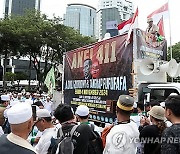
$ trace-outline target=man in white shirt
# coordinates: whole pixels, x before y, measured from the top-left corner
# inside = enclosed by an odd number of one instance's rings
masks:
[[[84,105],[79,105],[81,106],[78,106],[75,113],[78,121],[81,122],[78,124],[88,124],[91,128],[92,129],[97,132],[100,134],[98,135],[101,135],[102,129],[94,124],[93,122],[88,121],[89,115],[89,108],[88,107]]]
[[[52,103],[53,105],[52,100],[51,102],[49,95],[46,100],[43,105],[44,105],[45,110],[46,108],[51,114],[52,112]]]
[[[25,98],[26,96],[25,101],[25,103],[27,103],[31,105],[33,104],[33,100],[31,99],[30,94],[31,93],[27,92]]]
[[[121,95],[118,100],[117,103],[116,112],[117,116],[118,124],[113,127],[112,128],[106,138],[106,143],[105,148],[103,153],[106,154],[136,154],[137,148],[137,142],[139,138],[139,133],[137,125],[134,122],[130,121],[130,116],[133,110],[134,99],[131,97],[127,95]]]
[[[49,147],[51,143],[51,139],[52,137],[55,138],[57,134],[57,128],[53,126],[52,122],[51,121],[51,116],[49,111],[45,109],[39,109],[37,112],[37,120],[36,125],[38,129],[42,132],[42,136],[41,136],[39,141],[37,145],[35,146],[36,152],[37,150],[38,154],[47,154],[48,152]]]

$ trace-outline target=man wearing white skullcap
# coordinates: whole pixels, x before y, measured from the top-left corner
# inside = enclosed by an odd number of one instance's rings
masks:
[[[28,92],[27,91],[25,98],[25,103],[27,103],[31,105],[33,104],[33,100],[31,98],[31,94]]]
[[[100,136],[102,130],[92,122],[90,122],[88,121],[89,117],[89,108],[85,105],[81,105],[77,107],[75,114],[77,118],[77,119],[80,123],[81,124],[88,124],[91,128],[93,130],[99,133]]]
[[[57,128],[53,126],[51,116],[49,111],[45,109],[41,109],[37,110],[37,118],[36,125],[38,129],[38,130],[42,132],[42,136],[41,136],[39,141],[37,145],[36,144],[35,148],[38,153],[39,154],[47,154],[51,143],[51,139],[52,137],[55,138],[57,137],[57,133],[58,129]]]
[[[0,109],[0,126],[2,126],[5,120],[4,115],[4,111],[5,111],[7,106],[9,105],[10,97],[7,95],[1,95]]]
[[[12,133],[8,134],[7,136],[3,135],[0,138],[0,154],[35,154],[37,153],[27,140],[29,134],[32,128],[33,123],[32,114],[32,109],[30,105],[29,104],[17,103],[9,109],[8,109],[7,113],[8,121],[9,121]]]
[[[43,105],[44,105],[45,110],[46,108],[51,114],[52,112],[52,107],[53,103],[50,98],[49,95],[46,100]]]

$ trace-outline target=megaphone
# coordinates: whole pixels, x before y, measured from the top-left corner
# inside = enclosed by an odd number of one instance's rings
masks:
[[[156,67],[156,63],[155,62],[154,63],[152,59],[148,58],[147,59],[143,59],[141,62],[140,69],[141,73],[145,75],[149,75],[153,73],[155,71]]]
[[[177,71],[175,77],[176,77],[180,76],[180,62],[178,65]]]
[[[159,69],[160,67],[160,71],[168,72],[166,73],[171,77],[177,77],[178,64],[177,63],[175,59],[171,59],[168,63],[160,65]]]

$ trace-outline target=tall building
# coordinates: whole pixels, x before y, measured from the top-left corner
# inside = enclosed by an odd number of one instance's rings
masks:
[[[112,35],[110,36],[114,36],[118,34],[117,26],[119,23],[128,19],[132,16],[133,12],[133,4],[131,1],[127,0],[99,0],[99,4],[97,12],[97,16],[96,31],[96,36],[98,39],[102,39],[107,31],[108,32]]]
[[[16,15],[22,15],[24,14],[26,10],[31,9],[32,9],[40,10],[40,0],[5,0],[5,5],[4,14],[7,15],[13,14]]]
[[[94,7],[84,4],[75,3],[71,4],[68,4],[67,8],[66,9],[66,14],[64,16],[64,25],[67,26],[72,27],[77,30],[79,30],[80,34],[84,35],[85,36],[95,36],[95,27],[96,13],[96,9]]]

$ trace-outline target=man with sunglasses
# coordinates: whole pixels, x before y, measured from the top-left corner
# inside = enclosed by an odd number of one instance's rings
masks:
[[[35,148],[38,153],[39,154],[47,154],[48,152],[49,147],[51,143],[51,138],[54,137],[55,139],[57,132],[57,128],[53,126],[51,116],[49,111],[45,109],[41,109],[37,110],[37,120],[35,124],[37,126],[38,130],[42,132],[42,136],[41,136],[39,141],[37,145],[36,144]]]

